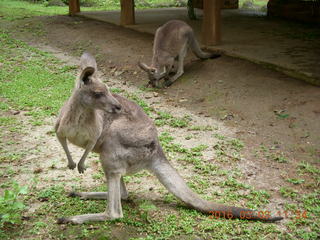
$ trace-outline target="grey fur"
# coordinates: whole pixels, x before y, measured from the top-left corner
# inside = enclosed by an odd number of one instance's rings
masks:
[[[183,21],[177,20],[172,20],[157,29],[154,40],[152,61],[150,66],[148,66],[144,63],[139,62],[140,68],[147,72],[150,84],[155,87],[160,87],[159,81],[164,78],[166,79],[164,85],[169,86],[184,73],[183,63],[189,47],[198,58],[202,59],[215,58],[220,56],[219,54],[209,53],[202,51],[191,27]],[[170,73],[175,73],[171,78],[169,75]]]
[[[146,169],[154,173],[166,188],[189,206],[205,213],[212,211],[229,211],[233,217],[240,217],[240,211],[250,211],[258,219],[256,212],[251,210],[221,205],[201,199],[198,195],[191,191],[181,177],[166,159],[159,142],[156,128],[153,122],[137,104],[116,94],[111,94],[108,89],[98,78],[96,72],[96,67],[88,63],[88,57],[91,63],[94,57],[86,53],[81,59],[81,73],[71,97],[62,108],[55,127],[57,135],[67,155],[69,168],[76,167],[67,148],[66,138],[72,143],[85,149],[85,153],[78,164],[79,173],[84,171],[83,164],[87,153],[91,150],[100,154],[100,160],[107,180],[109,192],[70,193],[71,197],[80,197],[84,199],[108,199],[108,206],[104,213],[80,215],[58,219],[58,223],[71,223],[80,224],[89,221],[100,221],[119,218],[123,217],[121,199],[126,199],[128,195],[122,177],[127,174],[132,174],[141,170]],[[102,98],[97,99],[92,96],[97,89],[104,94]],[[282,218],[269,218],[271,222]],[[89,74],[86,72],[89,67]]]

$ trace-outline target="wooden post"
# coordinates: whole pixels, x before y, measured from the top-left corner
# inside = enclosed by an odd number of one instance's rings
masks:
[[[215,45],[220,43],[221,39],[221,33],[220,29],[221,21],[221,0],[203,0],[203,11],[204,15],[202,25],[202,40],[205,45]]]
[[[135,17],[134,4],[134,0],[121,0],[121,10],[120,25],[131,25],[135,24]]]
[[[70,16],[74,16],[76,13],[80,12],[80,5],[79,0],[69,0],[69,14]]]

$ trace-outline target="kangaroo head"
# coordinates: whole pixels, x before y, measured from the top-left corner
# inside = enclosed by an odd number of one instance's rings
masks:
[[[161,71],[160,68],[152,67],[147,66],[145,63],[139,62],[138,64],[141,69],[147,72],[149,80],[149,83],[153,86],[157,87],[158,85],[159,80],[160,80],[166,76],[166,72],[165,68],[164,71]]]
[[[87,108],[94,109],[99,109],[111,113],[117,113],[121,111],[121,105],[112,94],[109,90],[107,86],[99,79],[96,73],[97,70],[95,60],[92,56],[86,53],[86,57],[90,57],[91,62],[94,61],[94,65],[90,64],[90,66],[86,66],[82,71],[79,78],[77,86],[77,91],[81,105]],[[81,62],[83,59],[84,54],[81,58]]]

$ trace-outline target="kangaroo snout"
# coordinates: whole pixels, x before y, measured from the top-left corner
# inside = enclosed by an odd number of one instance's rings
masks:
[[[120,104],[117,104],[112,107],[112,112],[115,113],[119,113],[121,111],[122,107]]]
[[[122,107],[118,100],[114,97],[112,96],[110,100],[111,100],[111,105],[110,103],[111,107],[111,113],[119,113],[121,111]]]

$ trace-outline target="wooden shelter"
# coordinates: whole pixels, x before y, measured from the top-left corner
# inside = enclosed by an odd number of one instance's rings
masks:
[[[220,11],[221,5],[221,0],[203,0],[203,11],[202,34],[202,40],[203,44],[208,45],[215,45],[220,43],[221,39],[221,33],[220,29],[221,21],[221,15]],[[120,25],[131,25],[135,24],[135,13],[134,0],[120,0],[121,6]],[[69,0],[69,12],[70,16],[76,15],[76,13],[80,12],[80,5],[79,0]]]

